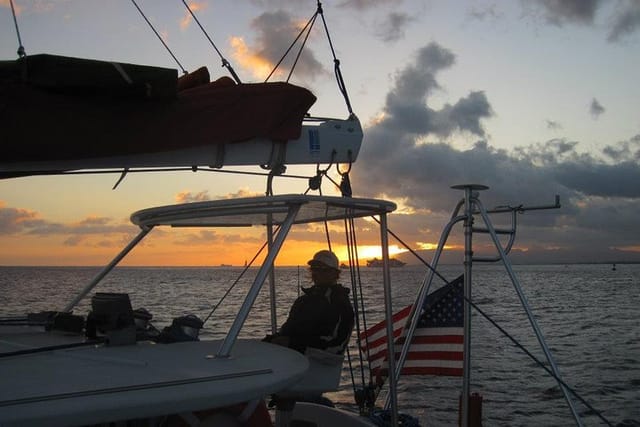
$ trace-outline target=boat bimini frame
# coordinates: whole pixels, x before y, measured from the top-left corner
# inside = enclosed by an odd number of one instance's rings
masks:
[[[269,238],[268,251],[243,302],[233,323],[215,355],[216,358],[230,358],[236,340],[263,285],[273,270],[274,263],[290,230],[293,225],[368,217],[378,217],[380,226],[380,244],[382,251],[383,280],[386,318],[392,318],[392,310],[388,242],[387,214],[395,210],[396,206],[393,202],[381,200],[330,196],[302,195],[275,195],[271,196],[219,200],[164,206],[141,210],[132,214],[131,221],[140,227],[140,231],[118,255],[94,277],[94,278],[63,310],[69,312],[152,230],[158,226],[185,227],[238,227],[267,226],[268,230],[275,228],[273,239]],[[390,402],[392,425],[397,425],[398,416],[395,378],[390,378],[388,398]],[[393,335],[392,322],[387,322],[387,344],[390,349],[393,345]],[[389,360],[390,369],[394,369],[395,361]],[[274,305],[275,295],[272,291],[272,310]],[[272,312],[272,319],[276,318]]]

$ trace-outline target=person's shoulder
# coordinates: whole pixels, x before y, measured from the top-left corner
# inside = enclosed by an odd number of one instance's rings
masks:
[[[347,296],[349,295],[350,291],[350,289],[341,284],[337,284],[336,288],[338,291],[339,292]]]

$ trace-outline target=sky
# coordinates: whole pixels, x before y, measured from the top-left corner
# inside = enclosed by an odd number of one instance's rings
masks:
[[[354,111],[363,123],[365,135],[359,157],[349,172],[354,196],[396,201],[399,209],[388,218],[391,230],[428,260],[462,193],[449,187],[470,182],[490,187],[479,195],[485,207],[549,205],[560,195],[561,208],[518,214],[518,233],[512,254],[515,262],[640,262],[640,86],[636,80],[640,64],[640,0],[530,0],[526,1],[416,0],[337,0],[322,3],[331,46],[321,22],[316,23],[290,82],[307,87],[319,98],[310,111],[315,116],[346,118],[349,114],[334,78],[333,46]],[[181,172],[130,175],[113,191],[117,175],[27,177],[0,181],[0,265],[100,265],[108,262],[137,231],[129,222],[131,212],[156,205],[265,194],[265,176]],[[27,54],[46,53],[192,70],[206,65],[214,78],[227,74],[217,53],[180,1],[136,1],[179,62],[174,61],[131,2],[87,0],[15,0],[20,37]],[[318,7],[312,0],[202,0],[189,3],[214,44],[244,82],[261,82]],[[210,229],[197,232],[155,230],[124,264],[128,265],[239,265],[252,258],[264,240],[264,230]],[[295,227],[277,262],[281,265],[303,265],[313,252],[326,246],[325,230],[321,227]],[[9,0],[0,0],[0,52],[2,60],[14,60],[19,46]],[[369,220],[357,221],[361,260],[377,255],[379,236]],[[273,193],[303,193],[307,188],[307,181],[276,177]],[[461,261],[462,229],[457,227],[448,242],[447,261]],[[331,224],[331,234],[338,255],[345,260],[341,224]],[[286,173],[312,176],[317,166],[289,167]],[[393,238],[392,255],[416,263]],[[272,80],[285,80],[291,63],[285,61]],[[480,254],[490,250],[480,236],[473,246]],[[323,194],[339,194],[325,178]],[[499,216],[496,225],[509,223]]]

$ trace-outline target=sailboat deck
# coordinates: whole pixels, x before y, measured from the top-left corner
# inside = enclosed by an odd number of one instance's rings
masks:
[[[105,420],[132,419],[192,411],[228,405],[256,398],[275,392],[296,382],[308,370],[308,360],[302,355],[288,349],[253,340],[237,340],[232,358],[218,358],[214,357],[221,341],[208,341],[161,344],[145,342],[124,346],[86,346],[0,358],[0,371],[4,383],[12,386],[0,388],[0,417],[3,426],[68,425],[81,425],[101,422]],[[3,327],[0,342],[0,352],[4,353],[29,347],[50,345],[53,339],[57,344],[74,342],[74,338],[26,327]]]

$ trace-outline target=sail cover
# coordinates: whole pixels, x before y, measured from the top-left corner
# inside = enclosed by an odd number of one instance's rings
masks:
[[[0,146],[1,163],[50,162],[161,152],[204,145],[241,142],[256,138],[265,138],[275,141],[290,141],[300,137],[303,119],[316,98],[309,90],[287,83],[236,84],[231,78],[224,77],[213,82],[196,85],[178,85],[177,70],[128,64],[46,55],[35,55],[12,61],[0,61],[0,120],[2,124],[3,142]]]

